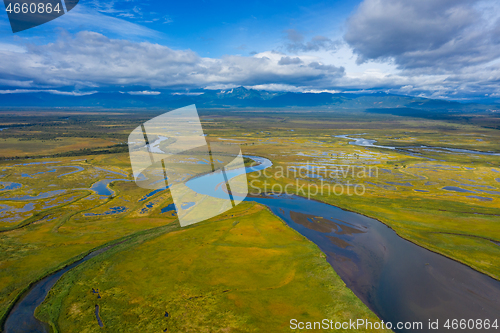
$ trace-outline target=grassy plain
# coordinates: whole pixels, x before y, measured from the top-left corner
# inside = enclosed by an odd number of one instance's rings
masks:
[[[94,305],[100,305],[100,315],[106,332],[151,332],[165,330],[179,332],[273,332],[288,331],[291,317],[301,321],[320,321],[325,318],[343,322],[361,317],[378,320],[343,283],[326,261],[319,249],[287,226],[263,207],[254,203],[244,203],[226,214],[194,226],[162,234],[152,240],[105,254],[97,260],[86,263],[66,275],[52,292],[46,303],[39,308],[39,317],[53,323],[58,331],[65,332],[77,327],[84,332],[102,331],[96,324]],[[98,290],[99,298],[91,289]]]
[[[96,111],[75,111],[69,112],[59,111],[42,111],[17,110],[0,112],[0,159],[7,159],[15,157],[22,158],[33,156],[47,156],[71,152],[75,155],[82,155],[83,150],[91,151],[113,146],[125,142],[129,133],[129,128],[150,118],[157,114],[146,111],[139,112],[121,111],[100,112]]]
[[[202,331],[214,326],[221,331],[262,331],[265,326],[284,330],[292,315],[301,320],[323,318],[340,319],[374,316],[348,289],[328,265],[317,248],[282,223],[261,206],[246,203],[211,221],[178,231],[173,213],[161,210],[173,202],[167,190],[148,196],[151,191],[138,188],[133,182],[117,181],[109,184],[112,194],[100,196],[89,188],[103,179],[132,179],[127,153],[94,154],[87,156],[40,159],[3,160],[0,165],[0,313],[2,320],[16,298],[33,282],[92,249],[128,235],[133,239],[69,272],[57,285],[37,314],[62,332],[78,330],[91,332],[99,330],[94,313],[94,305],[99,303],[105,331],[127,331],[126,322],[174,331]],[[264,111],[226,111],[211,110],[200,112],[208,139],[241,146],[243,153],[267,157],[275,163],[267,173],[275,176],[257,178],[260,191],[264,191],[263,181],[269,182],[267,191],[272,192],[271,185],[296,184],[295,175],[278,175],[279,168],[314,165],[345,170],[347,166],[376,167],[377,175],[361,177],[347,173],[323,178],[324,184],[362,184],[366,190],[363,195],[312,194],[312,198],[377,218],[408,240],[457,260],[498,279],[500,274],[496,259],[500,256],[500,156],[461,154],[419,146],[456,148],[498,152],[500,132],[476,122],[434,120],[355,112]],[[54,112],[38,116],[32,112],[1,115],[0,149],[9,158],[20,154],[9,150],[10,141],[56,144],[43,154],[74,152],[63,141],[86,142],[91,150],[99,146],[96,142],[124,143],[130,130],[158,113],[122,111],[118,112]],[[390,149],[354,146],[347,139],[334,137],[341,134],[378,140],[376,144],[412,148]],[[23,196],[35,197],[46,192],[62,191],[47,198],[14,200]],[[304,177],[298,183],[322,185],[320,178]],[[445,186],[459,187],[470,192],[446,191]],[[23,184],[21,188],[7,189],[13,183]],[[53,164],[23,164],[36,162],[61,162]],[[145,230],[158,230],[139,238]],[[99,288],[100,299],[90,291]],[[163,317],[166,310],[171,316]]]
[[[110,173],[94,168],[92,160],[76,161],[61,159],[60,164],[79,166],[85,170],[76,173],[63,175],[76,169],[67,167],[55,168],[56,172],[46,172],[53,170],[51,164],[18,166],[3,165],[7,174],[1,179],[5,182],[22,181],[23,187],[13,191],[7,190],[0,202],[4,207],[0,228],[0,268],[0,316],[4,316],[16,298],[30,283],[39,279],[63,264],[71,261],[92,249],[113,240],[138,231],[162,225],[173,220],[168,218],[130,219],[121,214],[106,216],[84,217],[85,212],[92,210],[98,211],[104,207],[118,205],[122,199],[134,193],[138,196],[145,195],[148,191],[130,187],[129,183],[121,182],[113,183],[114,196],[99,196],[87,189],[94,183],[101,179],[109,178]],[[43,199],[22,201],[13,201],[7,199],[27,196],[36,197],[38,194],[56,191],[53,197]],[[132,208],[138,209],[142,204],[136,203]],[[28,173],[32,178],[19,176]],[[122,191],[127,192],[125,196],[120,195]]]
[[[38,316],[50,323],[57,331],[64,332],[80,329],[99,330],[93,311],[96,296],[90,288],[100,289],[102,298],[101,316],[109,331],[134,331],[142,324],[145,330],[170,328],[174,330],[199,332],[205,330],[259,331],[270,326],[273,331],[287,330],[290,318],[307,321],[324,319],[376,318],[340,280],[317,247],[288,227],[260,205],[246,203],[216,219],[194,227],[163,234],[159,231],[155,239],[143,238],[137,243],[123,245],[67,273],[39,311]],[[112,182],[113,195],[102,198],[86,189],[99,180],[122,177],[104,170],[128,174],[127,154],[94,156],[83,160],[60,159],[61,164],[82,167],[81,171],[66,175],[75,168],[59,168],[52,172],[52,164],[4,165],[8,181],[22,181],[24,186],[3,198],[13,198],[25,195],[35,196],[45,192],[52,184],[58,189],[72,189],[71,201],[64,195],[56,196],[49,208],[39,210],[37,216],[17,216],[19,222],[4,222],[4,231],[0,235],[2,247],[2,309],[7,310],[12,302],[29,284],[59,267],[108,242],[163,225],[171,225],[176,217],[160,210],[172,203],[168,192],[160,192],[144,200],[150,190],[139,189],[133,182]],[[123,206],[128,209],[120,214],[100,215],[117,206]],[[162,311],[167,306],[171,314],[167,323]],[[80,288],[84,289],[86,300],[81,304]],[[104,297],[110,290],[114,298]],[[46,203],[50,199],[35,200]],[[4,200],[7,205],[15,201]],[[23,174],[33,177],[18,177]]]
[[[0,151],[0,156],[21,156],[42,155],[48,155],[64,151],[73,151],[77,150],[111,146],[114,142],[107,140],[96,138],[55,138],[51,140],[33,140],[25,141],[13,138],[3,139]]]
[[[300,185],[315,184],[320,188],[324,186],[323,194],[310,191],[311,197],[337,206],[376,218],[391,227],[401,236],[422,246],[462,262],[495,278],[500,279],[500,269],[496,263],[500,253],[500,224],[500,161],[499,150],[500,134],[498,130],[465,123],[381,115],[348,116],[344,113],[338,114],[321,113],[297,116],[293,114],[277,113],[250,117],[246,114],[214,118],[215,126],[222,127],[223,131],[214,129],[212,137],[231,137],[238,140],[247,153],[264,156],[272,160],[274,165],[267,173],[272,178],[267,178],[263,175],[253,183],[262,192],[267,181],[267,192],[278,192],[288,184],[296,185],[297,173],[283,174],[279,171],[292,167],[326,167],[327,171],[322,183],[317,171],[311,170],[312,177],[298,177]],[[395,146],[399,149],[356,146],[348,143],[355,141],[336,137],[346,134],[350,137],[378,140],[375,145]],[[442,149],[426,148],[420,146],[464,149],[498,153],[495,155],[486,155],[452,152]],[[352,195],[354,188],[347,194],[348,182],[353,185],[360,184],[365,190],[363,195]],[[334,184],[344,184],[344,192],[341,196],[332,192]],[[294,189],[292,193],[304,196],[309,194]],[[228,128],[240,126],[246,124],[233,133]],[[368,169],[378,170],[370,177]],[[340,170],[339,174],[329,175],[336,170]]]

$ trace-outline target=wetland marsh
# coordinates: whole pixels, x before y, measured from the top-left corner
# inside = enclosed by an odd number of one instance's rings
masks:
[[[105,329],[128,331],[137,324],[146,329],[194,330],[209,327],[247,331],[268,325],[276,331],[287,331],[289,319],[295,316],[303,320],[340,319],[363,317],[400,320],[457,315],[474,299],[463,288],[462,282],[488,301],[477,308],[477,316],[490,316],[499,310],[495,296],[498,291],[500,243],[500,189],[498,178],[500,157],[495,149],[499,141],[499,131],[474,125],[369,114],[363,123],[343,114],[278,112],[262,115],[245,112],[202,111],[201,115],[207,140],[239,145],[245,154],[265,157],[271,161],[267,166],[268,178],[262,174],[248,179],[262,192],[221,216],[186,229],[178,229],[175,214],[165,214],[174,210],[168,189],[153,191],[139,188],[133,183],[127,153],[105,152],[101,146],[79,158],[60,156],[20,163],[5,157],[1,167],[0,211],[1,245],[0,301],[3,319],[33,283],[85,256],[90,251],[118,239],[158,229],[140,242],[126,242],[68,271],[54,286],[35,314],[54,330],[62,332],[85,328],[93,332],[100,329],[96,316],[96,304]],[[326,183],[363,185],[364,195],[314,193],[311,201],[298,198],[271,195],[279,187]],[[122,127],[99,127],[99,136],[119,146],[125,140],[131,120],[149,116],[125,113],[121,115],[98,114],[97,121],[112,124],[123,122]],[[310,172],[302,178],[278,174],[279,168],[304,168],[326,167],[328,177]],[[377,172],[360,174],[343,171],[348,167],[373,167]],[[352,137],[369,143],[364,145],[349,144]],[[53,154],[70,154],[62,144]],[[99,300],[91,291],[93,287],[101,290]],[[20,135],[11,131],[1,131],[0,135]],[[166,310],[170,319],[161,316]]]

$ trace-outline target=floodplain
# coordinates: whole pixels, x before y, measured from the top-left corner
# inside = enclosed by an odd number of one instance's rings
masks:
[[[0,247],[0,318],[4,321],[15,303],[32,284],[95,249],[118,239],[129,240],[66,273],[49,293],[35,315],[58,332],[101,331],[95,310],[99,304],[99,316],[104,329],[110,332],[143,330],[249,332],[272,326],[272,331],[288,331],[291,317],[303,321],[324,319],[377,318],[345,285],[329,264],[317,246],[289,227],[263,205],[247,201],[220,216],[188,228],[179,228],[169,191],[153,191],[137,187],[133,181],[126,146],[128,132],[155,113],[124,110],[109,112],[58,112],[37,116],[30,112],[19,115],[3,114],[0,136]],[[500,276],[497,259],[500,255],[500,149],[500,133],[497,129],[461,121],[422,119],[391,115],[369,114],[358,111],[324,112],[316,111],[200,110],[202,124],[208,140],[239,146],[244,154],[265,157],[274,163],[267,171],[248,174],[250,196],[293,194],[320,201],[377,219],[408,241],[462,263],[497,280]],[[54,145],[43,151],[44,141]],[[87,142],[82,148],[73,142]],[[149,230],[148,237],[136,237]],[[337,242],[338,247],[350,245]]]

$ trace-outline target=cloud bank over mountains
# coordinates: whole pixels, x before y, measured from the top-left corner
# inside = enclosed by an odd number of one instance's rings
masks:
[[[55,41],[45,43],[21,42],[14,44],[0,44],[0,84],[4,93],[33,89],[72,89],[81,91],[138,86],[160,89],[190,90],[204,88],[228,88],[242,85],[259,89],[298,91],[311,91],[374,90],[419,96],[447,98],[461,100],[487,97],[500,99],[500,4],[496,1],[462,0],[363,0],[345,20],[344,30],[318,34],[310,33],[307,28],[282,30],[283,38],[271,49],[255,51],[249,55],[231,54],[219,57],[202,56],[191,49],[181,49],[158,44],[151,41],[139,41],[107,36],[105,32],[82,31],[78,32],[62,32]]]
[[[332,85],[336,79],[343,76],[344,68],[331,65],[325,65],[317,61],[293,59],[274,52],[266,52],[249,57],[230,55],[217,59],[201,57],[191,50],[174,50],[168,47],[147,42],[140,43],[109,38],[99,33],[84,31],[72,36],[64,33],[55,43],[43,45],[28,45],[24,53],[3,51],[0,71],[5,79],[16,81],[29,80],[35,86],[64,86],[93,87],[105,85],[141,85],[166,88],[198,88],[216,84],[249,85],[280,83],[297,86],[314,86]]]

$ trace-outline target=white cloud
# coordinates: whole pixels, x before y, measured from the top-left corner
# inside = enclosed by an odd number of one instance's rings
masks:
[[[343,80],[345,86],[364,88],[381,88],[389,92],[440,98],[467,99],[477,96],[491,96],[500,91],[500,8],[498,0],[423,0],[419,1],[397,0],[364,0],[347,21],[347,29],[344,37],[352,54],[348,65],[340,62],[346,69],[346,75]],[[349,52],[342,48],[344,61]],[[354,67],[351,60],[356,60]]]
[[[26,52],[26,48],[25,47],[9,43],[4,43],[0,42],[0,52],[3,51],[14,52],[18,53],[22,53]]]
[[[347,22],[347,30],[344,38],[358,56],[358,64],[371,59],[385,60],[392,58],[401,69],[414,69],[421,72],[426,71],[430,73],[452,71],[457,71],[464,67],[486,63],[500,57],[500,22],[498,15],[491,15],[491,11],[498,13],[500,7],[497,1],[495,6],[491,1],[465,0],[422,0],[418,1],[398,0],[364,0]]]
[[[159,95],[162,93],[158,91],[129,91],[128,94],[133,95]]]
[[[150,39],[161,38],[163,37],[162,33],[138,24],[136,24],[120,18],[107,15],[111,13],[103,9],[99,11],[80,3],[79,5],[75,6],[73,10],[48,24],[55,25],[67,29],[70,27],[78,27],[81,29],[103,33],[128,39],[145,38]],[[110,11],[113,10],[111,6]]]
[[[25,53],[1,51],[0,74],[13,80],[29,80],[38,85],[73,86],[143,85],[153,87],[189,88],[219,85],[250,85],[283,83],[296,86],[313,87],[320,85],[330,85],[345,74],[343,68],[321,63],[314,58],[301,57],[301,62],[284,66],[278,64],[282,56],[271,52],[258,54],[252,57],[226,56],[218,59],[201,57],[191,50],[174,50],[162,45],[145,42],[139,43],[116,39],[111,39],[95,32],[81,32],[74,35],[63,33],[56,42],[43,45],[27,44]]]
[[[120,87],[135,86],[189,90],[197,88],[216,89],[228,89],[243,85],[249,88],[278,91],[311,92],[375,89],[395,93],[461,99],[473,96],[498,96],[500,88],[500,12],[496,1],[468,2],[464,0],[425,0],[419,5],[401,0],[365,0],[347,23],[346,43],[319,36],[308,39],[293,29],[288,31],[287,44],[275,48],[284,52],[266,51],[251,56],[229,55],[218,58],[203,57],[190,50],[177,50],[155,43],[133,41],[139,39],[160,37],[160,33],[127,21],[103,15],[80,5],[60,20],[70,20],[69,26],[85,22],[88,28],[119,37],[111,38],[95,32],[84,31],[76,34],[64,33],[53,43],[20,45],[0,43],[0,84],[9,87],[42,89],[46,88],[54,91],[89,89],[96,90],[100,87]],[[153,90],[129,92],[138,95],[160,94]],[[441,22],[443,26],[434,27],[432,22]]]
[[[296,92],[303,92],[304,88],[286,84],[262,84],[258,85],[246,86],[246,88],[251,89],[259,90],[274,91]]]
[[[333,50],[337,48],[340,42],[336,41],[333,41],[329,38],[319,35],[313,37],[310,41],[304,42],[305,38],[301,33],[294,29],[289,29],[284,31],[284,32],[288,41],[285,45],[285,47],[288,51],[293,53],[300,52],[304,52],[324,50]]]
[[[81,92],[77,91],[63,91],[51,89],[14,89],[12,90],[0,90],[0,94],[14,94],[31,93],[38,92],[54,94],[60,95],[75,96],[82,96],[91,95],[97,93],[98,91]]]
[[[333,90],[325,89],[317,90],[319,89],[315,89],[311,90],[306,90],[302,92],[307,93],[339,93],[342,91],[340,90]]]

